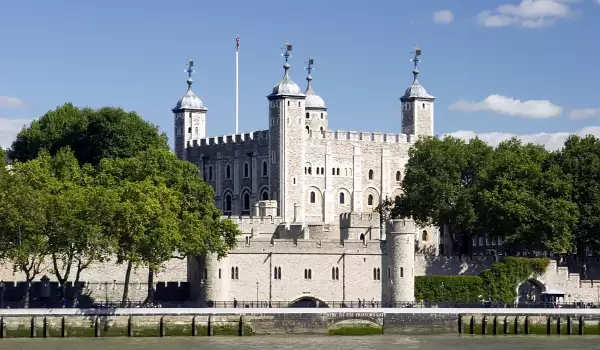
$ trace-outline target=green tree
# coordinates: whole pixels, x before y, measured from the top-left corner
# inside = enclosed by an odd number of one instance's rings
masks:
[[[583,138],[576,136],[571,136],[567,139],[563,148],[556,153],[556,159],[562,170],[567,176],[573,190],[572,195],[572,200],[578,206],[579,216],[573,234],[574,243],[578,256],[585,257],[587,248],[600,251],[600,140],[591,134]]]
[[[480,177],[480,193],[479,218],[482,224],[481,233],[491,237],[502,237],[507,247],[523,249],[538,249],[542,243],[544,248],[552,252],[569,251],[571,247],[572,229],[577,220],[578,212],[576,204],[571,202],[571,186],[558,165],[554,160],[554,156],[540,145],[528,144],[524,145],[515,138],[501,143],[496,149],[484,177]]]
[[[51,161],[53,181],[49,189],[49,202],[47,208],[47,224],[45,232],[48,237],[49,251],[52,262],[52,271],[58,280],[62,296],[65,297],[65,287],[68,280],[75,274],[74,285],[79,287],[81,272],[93,263],[100,263],[108,261],[116,246],[113,236],[109,234],[110,223],[107,219],[110,215],[116,201],[118,197],[102,187],[95,186],[93,180],[94,170],[88,163],[80,168],[77,160],[69,148],[65,147],[57,152]],[[75,292],[80,292],[78,287]]]
[[[102,158],[131,157],[148,148],[157,148],[168,149],[166,134],[160,134],[157,127],[145,121],[134,112],[125,112],[122,108],[105,107],[97,109],[75,107],[69,102],[47,113],[18,134],[9,153],[11,159],[23,162],[35,159],[42,149],[46,149],[53,155],[66,145],[71,148],[80,164],[88,163],[96,167]]]
[[[98,180],[105,186],[117,188],[120,194],[120,207],[116,212],[118,217],[112,220],[119,239],[118,261],[128,264],[125,280],[124,302],[127,298],[128,286],[132,266],[145,266],[149,268],[148,289],[148,300],[153,300],[153,275],[162,268],[167,261],[174,258],[183,259],[189,256],[215,253],[220,257],[226,256],[229,250],[235,246],[238,229],[232,221],[221,217],[221,212],[214,206],[214,192],[211,187],[201,179],[198,168],[190,162],[178,160],[171,152],[160,149],[150,149],[133,158],[105,159],[100,163]]]
[[[10,171],[3,173],[4,180],[0,186],[0,228],[1,259],[13,265],[14,272],[20,272],[24,274],[27,285],[24,296],[24,306],[28,307],[31,282],[47,268],[48,248],[48,241],[45,231],[47,223],[46,209],[50,200],[48,190],[51,180],[51,157],[46,153],[42,153],[38,159],[25,163],[14,163]]]
[[[469,253],[471,235],[478,230],[479,223],[476,209],[478,201],[478,189],[479,177],[485,170],[493,152],[493,148],[476,138],[467,143],[457,138],[447,137],[440,139],[432,137],[419,139],[409,151],[409,160],[406,167],[403,185],[404,192],[396,208],[399,215],[403,217],[411,216],[419,226],[434,225],[443,229],[450,235],[454,252],[464,254]]]

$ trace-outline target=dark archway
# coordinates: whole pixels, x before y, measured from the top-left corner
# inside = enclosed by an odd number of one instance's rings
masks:
[[[329,306],[324,302],[316,298],[308,296],[304,296],[306,297],[301,297],[292,302],[288,307],[293,308],[329,308]]]
[[[518,290],[518,303],[527,303],[540,302],[541,300],[542,293],[545,289],[544,285],[540,282],[534,279],[528,279],[519,285]]]

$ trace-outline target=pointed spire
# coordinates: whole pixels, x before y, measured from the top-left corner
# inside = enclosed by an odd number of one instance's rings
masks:
[[[419,73],[418,66],[418,65],[421,61],[419,57],[421,56],[422,52],[416,44],[413,52],[414,56],[410,61],[414,63],[413,76],[414,74],[414,81],[417,81],[417,77]]]
[[[308,73],[306,80],[307,80],[307,86],[306,93],[310,92],[308,91],[312,92],[311,84],[312,78],[311,73],[314,68],[312,67],[314,63],[313,57],[312,59],[309,55],[306,69]]]
[[[187,67],[184,71],[184,72],[188,73],[188,77],[187,82],[188,86],[188,90],[191,90],[192,82],[193,84],[192,74],[195,72],[193,59],[190,56]]]

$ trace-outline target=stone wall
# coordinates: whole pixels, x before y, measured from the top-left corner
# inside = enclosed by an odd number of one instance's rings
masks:
[[[554,328],[559,323],[565,325],[568,319],[571,324],[571,330],[581,319],[587,324],[586,334],[599,334],[600,311],[592,309],[425,309],[414,309],[383,309],[376,312],[367,312],[363,309],[271,309],[267,312],[263,309],[238,309],[234,312],[230,309],[110,309],[99,310],[69,309],[25,310],[0,310],[3,323],[2,335],[9,337],[29,337],[33,333],[40,338],[45,331],[49,337],[72,336],[107,336],[208,335],[327,334],[333,329],[370,327],[386,334],[447,333],[459,333],[459,319],[463,333],[468,333],[471,317],[474,325],[481,325],[485,317],[490,325],[495,317],[503,323],[519,324],[522,331],[526,316],[530,325],[546,325],[549,319]],[[31,332],[32,324],[35,331]]]

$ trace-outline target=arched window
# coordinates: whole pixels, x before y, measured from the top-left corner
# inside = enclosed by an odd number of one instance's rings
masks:
[[[306,116],[306,118],[309,119],[310,117],[310,115],[307,111]]]
[[[324,167],[321,167],[321,174],[324,175]]]
[[[311,269],[305,269],[304,272],[304,278],[307,279],[312,279],[312,274]]]
[[[371,170],[369,170],[368,177],[369,180],[373,180],[374,176],[374,172],[371,168]]]
[[[278,267],[278,278],[281,279],[282,278],[281,275],[282,277],[281,272],[281,267]]]
[[[423,103],[422,106],[423,109],[425,109],[425,103]]]
[[[332,175],[335,175],[335,168],[332,168]]]
[[[373,195],[369,195],[368,198],[367,204],[370,206],[374,205],[373,204]]]
[[[335,269],[335,279],[338,280],[339,280],[339,269],[337,266]]]
[[[245,237],[246,245],[248,245],[250,244],[250,236],[247,236]]]
[[[335,267],[332,267],[332,280],[335,280]]]
[[[245,192],[243,196],[243,210],[249,210],[250,208],[250,196],[248,192]]]
[[[262,174],[263,176],[267,176],[268,174],[268,166],[267,161],[263,161],[262,170]]]
[[[344,204],[345,200],[345,197],[343,192],[340,192],[339,195],[339,204]]]
[[[309,126],[306,126],[305,128],[308,134],[309,133],[310,135],[310,130]]]
[[[188,117],[189,121],[190,125],[192,122],[192,114],[190,111],[189,115],[189,119]]]
[[[377,280],[381,280],[381,273],[380,268],[377,268]]]
[[[314,191],[311,191],[310,194],[310,203],[316,203],[316,195]]]
[[[213,180],[213,167],[211,166],[209,166],[209,170],[208,175],[209,180]]]
[[[198,132],[198,127],[195,127],[195,133],[197,136]]]
[[[268,200],[268,191],[264,190],[266,191],[263,191],[261,196],[261,200],[265,201]]]
[[[226,194],[225,199],[224,211],[227,212],[231,212],[232,208],[232,197],[230,193]]]
[[[290,101],[287,101],[287,105],[290,106]]]
[[[373,268],[373,280],[377,280],[377,269],[375,268]]]
[[[301,107],[301,103],[302,102],[298,101],[298,107]]]
[[[340,168],[337,168],[336,171],[336,175],[338,175],[339,177],[340,173]]]
[[[231,167],[232,166],[228,165],[226,167],[226,178],[229,179],[231,178]]]
[[[235,267],[235,278],[236,280],[239,279],[238,268],[239,267]]]
[[[324,129],[323,127],[320,127],[320,132],[323,133]]]
[[[422,241],[426,242],[427,240],[428,242],[428,232],[425,230],[423,230],[422,235]]]
[[[249,165],[248,163],[244,163],[244,177],[249,177]]]
[[[365,235],[363,234],[361,234],[359,238],[360,240],[364,242],[365,240]]]
[[[399,171],[397,171],[395,175],[395,181],[399,182],[400,180],[401,182],[401,172]]]
[[[319,175],[320,173],[320,168],[318,167],[316,167],[316,174]]]
[[[321,120],[322,119],[324,118],[324,114],[322,112],[320,115]]]
[[[190,127],[188,127],[188,133],[192,133],[192,128]]]

